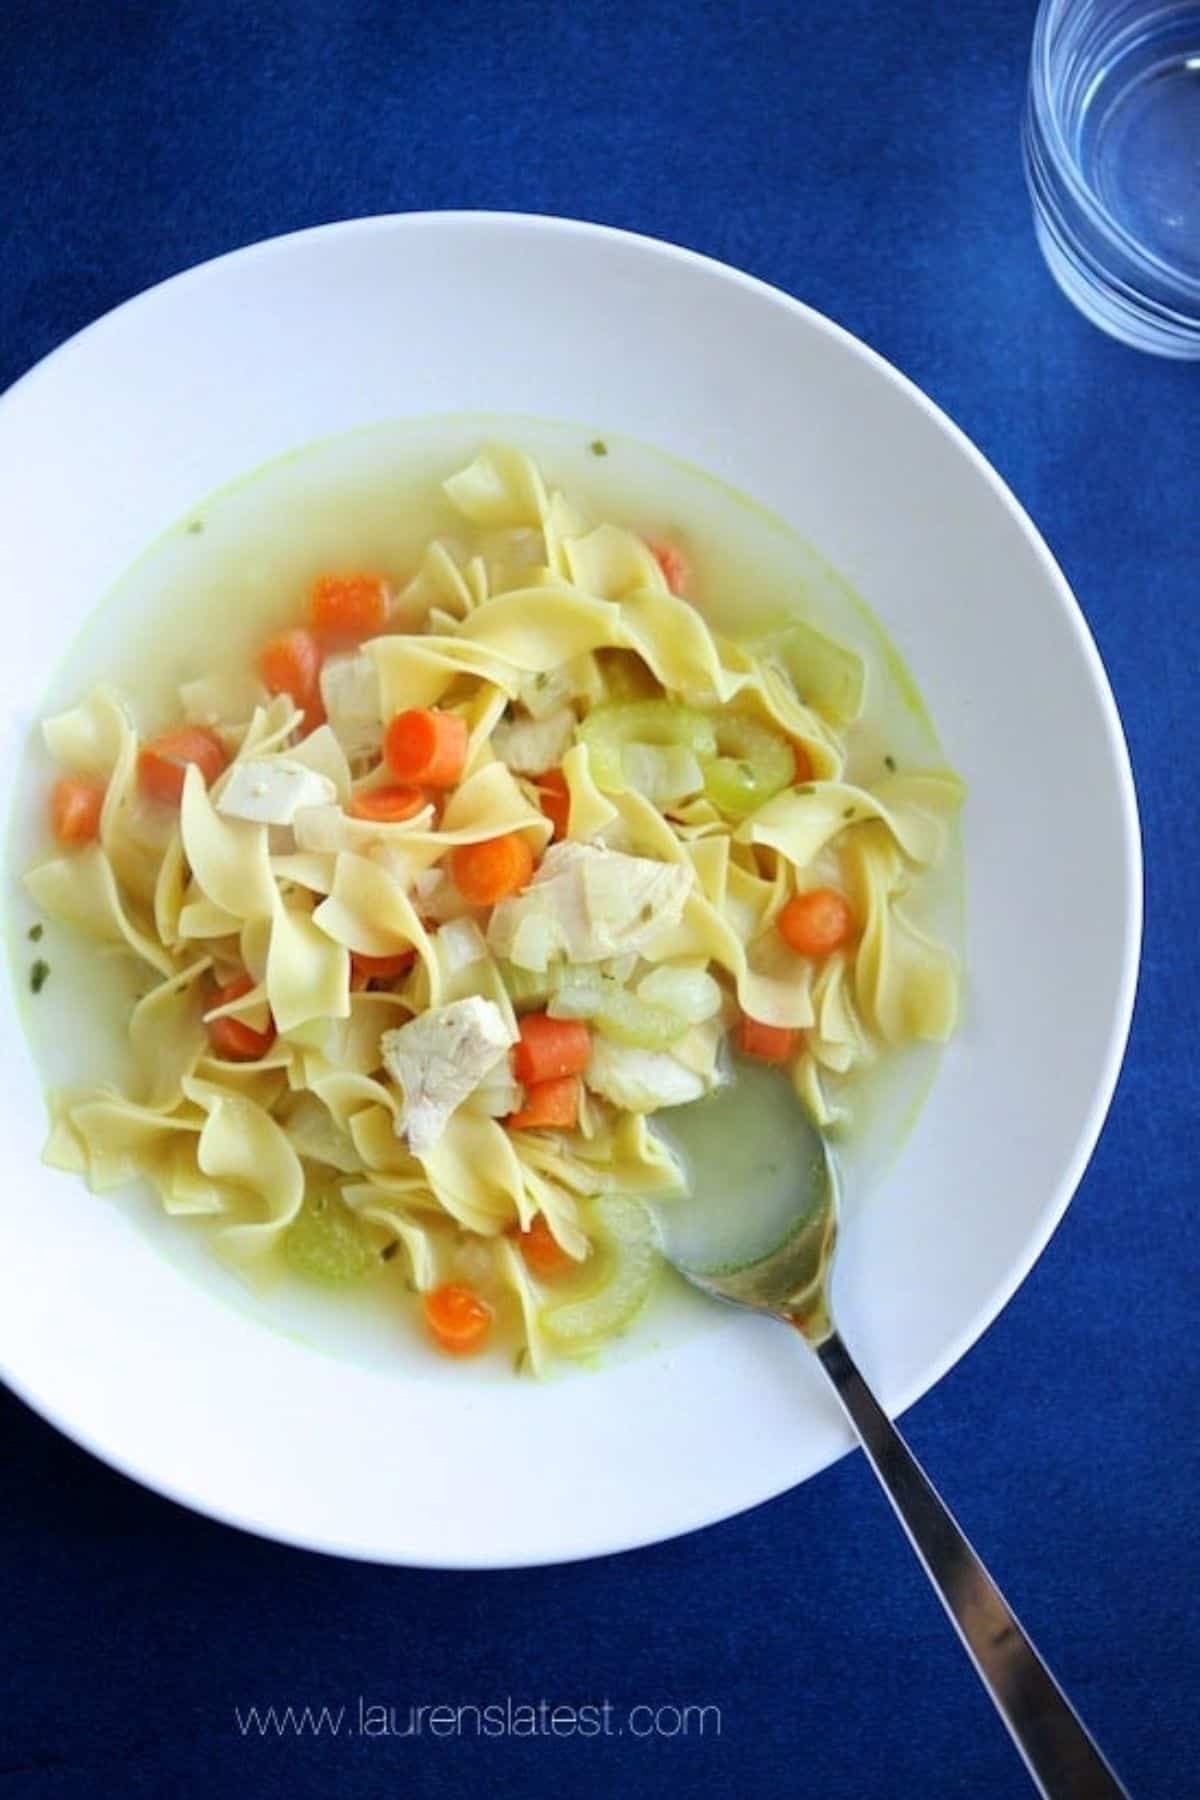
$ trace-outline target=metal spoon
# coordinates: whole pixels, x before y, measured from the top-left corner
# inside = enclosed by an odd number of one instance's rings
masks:
[[[796,1329],[813,1349],[906,1533],[1040,1792],[1054,1800],[1105,1800],[1126,1794],[960,1528],[863,1379],[834,1323],[829,1293],[838,1219],[838,1177],[828,1146],[797,1102],[784,1075],[763,1065],[742,1064],[737,1081],[697,1104],[671,1111],[667,1133],[691,1165],[693,1197],[658,1209],[666,1256],[686,1278],[711,1296],[775,1316]],[[735,1206],[717,1172],[728,1163],[729,1142],[738,1143],[739,1196]]]

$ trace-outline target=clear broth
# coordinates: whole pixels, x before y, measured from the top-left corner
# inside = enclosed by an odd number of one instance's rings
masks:
[[[458,415],[380,424],[298,450],[213,494],[172,525],[116,583],[68,650],[38,710],[43,717],[70,706],[99,681],[121,688],[147,732],[177,716],[176,689],[184,680],[250,665],[262,638],[299,618],[312,577],[328,566],[373,566],[403,582],[433,535],[455,533],[456,519],[439,485],[488,439],[517,443],[540,461],[550,485],[561,487],[590,514],[679,545],[691,565],[689,597],[716,629],[739,639],[797,613],[864,657],[867,669],[867,706],[853,731],[849,778],[877,777],[888,754],[902,767],[940,765],[944,756],[915,684],[878,621],[842,579],[777,517],[696,468],[616,433],[599,441],[583,426],[512,416]],[[19,886],[19,874],[47,851],[43,800],[54,771],[38,733],[33,733],[21,771],[10,848],[9,966],[35,1061],[47,1088],[121,1082],[130,1066],[125,1024],[132,1001],[147,986],[145,973],[48,921],[36,944],[27,935],[37,916]],[[204,1225],[166,1217],[150,1190],[133,1187],[111,1197],[124,1216],[178,1267],[226,1302],[318,1350],[378,1368],[396,1364],[398,1339],[420,1337],[414,1307],[404,1304],[402,1257],[348,1293],[328,1292],[290,1277],[265,1294],[252,1294],[213,1256]],[[880,1180],[914,1120],[937,1068],[937,1051],[923,1047],[891,1054],[855,1084],[853,1124],[838,1146],[848,1204]],[[660,1349],[717,1323],[721,1312],[672,1277],[663,1280],[635,1330],[608,1353],[622,1358]],[[942,870],[923,886],[917,920],[957,949],[962,939],[962,859],[956,841]],[[41,958],[51,973],[36,998],[30,991],[30,967]],[[510,1347],[476,1365],[507,1376]]]

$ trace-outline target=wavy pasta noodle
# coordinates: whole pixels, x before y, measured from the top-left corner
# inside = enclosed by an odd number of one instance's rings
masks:
[[[946,1039],[958,1017],[958,963],[930,925],[930,886],[949,855],[963,784],[945,767],[901,767],[871,746],[863,660],[803,618],[745,642],[720,634],[690,594],[682,555],[612,520],[588,518],[520,449],[492,444],[443,484],[456,521],[401,570],[322,573],[292,632],[265,643],[256,665],[189,670],[169,730],[143,734],[137,696],[99,688],[42,727],[59,776],[51,801],[56,846],[25,875],[28,895],[49,919],[137,969],[141,987],[127,1014],[128,1082],[54,1093],[45,1159],[102,1191],[140,1177],[169,1214],[204,1220],[218,1252],[257,1284],[286,1274],[347,1287],[370,1281],[440,1350],[462,1356],[503,1333],[535,1374],[632,1321],[611,1299],[625,1233],[644,1233],[647,1204],[680,1202],[689,1179],[657,1117],[734,1079],[744,1055],[777,1061],[823,1130],[853,1121],[862,1077],[910,1044]]]

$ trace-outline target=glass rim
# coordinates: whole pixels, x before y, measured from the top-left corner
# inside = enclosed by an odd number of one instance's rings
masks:
[[[1058,112],[1050,98],[1052,91],[1049,38],[1051,26],[1076,0],[1041,0],[1034,23],[1028,79],[1028,107],[1032,123],[1047,147],[1052,169],[1090,225],[1123,251],[1133,264],[1153,275],[1155,279],[1185,296],[1200,312],[1200,277],[1189,275],[1145,245],[1119,222],[1083,179],[1059,121]]]

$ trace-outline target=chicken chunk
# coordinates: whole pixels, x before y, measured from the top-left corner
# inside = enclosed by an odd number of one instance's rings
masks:
[[[567,842],[551,845],[530,885],[523,892],[496,905],[488,929],[488,944],[494,954],[525,968],[542,971],[550,959],[561,954],[570,962],[594,962],[638,951],[658,933],[678,923],[695,878],[689,866],[615,852],[597,846]]]
[[[248,758],[233,765],[216,809],[225,816],[269,825],[290,826],[299,808],[324,805],[336,801],[337,793],[333,781],[314,770],[280,757]]]
[[[529,719],[497,723],[492,735],[492,747],[500,760],[514,773],[531,776],[540,774],[557,766],[573,741],[576,721],[573,711],[568,706],[541,720]]]
[[[396,1130],[406,1136],[414,1156],[425,1156],[438,1142],[452,1113],[484,1080],[500,1061],[515,1039],[496,1003],[473,995],[421,1014],[399,1028],[384,1032],[381,1043],[384,1066],[403,1091],[405,1106]]]

